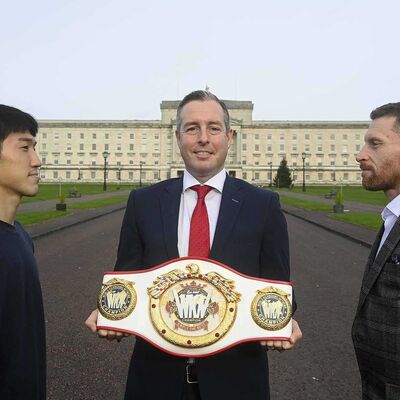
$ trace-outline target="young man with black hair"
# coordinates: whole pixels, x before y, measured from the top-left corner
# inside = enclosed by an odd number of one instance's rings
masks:
[[[38,190],[38,169],[41,163],[35,151],[38,124],[32,116],[15,108],[0,104],[0,400],[46,400],[46,357],[44,317],[41,288],[39,281],[37,265],[34,257],[32,240],[19,223],[15,221],[16,212],[23,196],[34,196]]]

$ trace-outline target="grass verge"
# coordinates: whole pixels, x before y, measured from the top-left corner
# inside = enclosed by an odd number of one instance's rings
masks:
[[[377,232],[382,224],[382,219],[380,215],[371,213],[361,212],[351,212],[347,213],[328,214],[328,217],[349,223],[367,228]]]
[[[128,196],[124,195],[126,196],[115,196],[107,198],[94,200],[91,200],[83,202],[78,202],[71,204],[70,204],[66,207],[69,209],[74,209],[78,210],[83,209],[92,209],[96,208],[103,207],[119,203],[126,202],[128,198]]]
[[[332,206],[325,204],[324,204],[317,202],[290,197],[282,195],[280,195],[280,199],[282,203],[290,205],[310,211],[332,211]]]
[[[28,203],[45,200],[54,199],[58,199],[59,195],[59,184],[39,184],[39,191],[37,195],[33,197],[23,197],[22,203]],[[66,197],[70,189],[75,189],[83,195],[88,195],[95,194],[104,193],[102,184],[82,184],[66,183],[62,184],[61,191]],[[107,192],[117,192],[120,190],[129,190],[133,189],[134,185],[129,185],[107,184]]]
[[[369,204],[380,205],[386,205],[387,201],[382,191],[367,191],[361,186],[345,186],[344,184],[343,189],[344,201],[351,201]],[[306,187],[306,194],[323,197],[326,194],[332,191],[337,191],[340,187],[339,185],[323,186],[312,186],[310,185]],[[291,191],[299,193],[302,193],[302,189],[299,185],[299,187],[294,187]],[[279,190],[285,190],[284,188]]]
[[[46,222],[57,218],[64,217],[71,214],[70,212],[65,212],[53,210],[51,211],[37,211],[33,212],[17,213],[16,220],[20,222],[23,226],[27,226],[35,224],[40,223]]]

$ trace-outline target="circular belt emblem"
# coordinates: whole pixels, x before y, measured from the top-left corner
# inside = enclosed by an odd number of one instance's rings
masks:
[[[257,294],[253,300],[251,306],[251,314],[253,319],[257,325],[266,330],[271,330],[273,331],[283,329],[290,321],[292,314],[292,307],[290,302],[288,299],[289,294],[275,287],[269,287],[257,291]]]
[[[120,320],[125,318],[131,314],[136,306],[137,296],[136,292],[133,286],[134,282],[123,279],[114,278],[103,284],[103,286],[98,299],[98,309],[104,317],[110,320]]]
[[[179,346],[190,348],[207,346],[217,341],[227,333],[235,320],[237,311],[237,304],[240,299],[240,294],[234,291],[234,282],[223,277],[214,271],[202,275],[197,264],[189,264],[186,268],[187,272],[180,270],[174,270],[157,278],[154,282],[154,286],[147,289],[150,297],[150,315],[153,325],[159,334],[168,341]]]

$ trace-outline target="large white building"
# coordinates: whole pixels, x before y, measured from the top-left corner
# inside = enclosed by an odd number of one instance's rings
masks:
[[[180,175],[184,168],[175,139],[176,119],[176,111],[179,101],[161,101],[161,120],[128,120],[114,121],[100,120],[96,121],[58,120],[40,120],[37,151],[42,160],[41,177],[43,182],[65,181],[88,182],[102,182],[104,175],[104,152],[108,152],[107,165],[107,180],[114,182],[134,182],[153,183],[159,180]],[[231,115],[231,126],[234,131],[234,139],[228,155],[226,166],[229,174],[246,180],[257,185],[268,185],[275,175],[282,158],[286,158],[295,185],[301,185],[303,178],[303,157],[306,182],[316,184],[331,184],[335,182],[352,183],[360,183],[361,179],[355,156],[363,145],[363,137],[369,123],[363,121],[280,121],[252,120],[253,105],[252,101],[232,101],[225,101]]]

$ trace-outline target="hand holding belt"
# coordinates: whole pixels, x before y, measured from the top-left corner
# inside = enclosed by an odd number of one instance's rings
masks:
[[[98,329],[107,329],[130,333],[142,337],[156,347],[170,354],[186,357],[202,357],[214,354],[243,342],[267,340],[288,340],[291,334],[292,296],[292,288],[289,282],[273,281],[244,275],[220,263],[204,258],[184,257],[166,263],[148,270],[127,272],[113,272],[105,273],[98,301],[99,314],[97,324]]]

